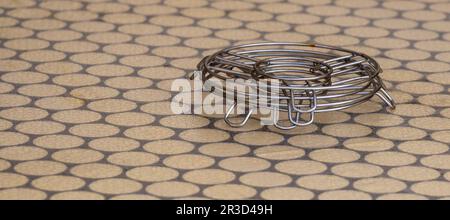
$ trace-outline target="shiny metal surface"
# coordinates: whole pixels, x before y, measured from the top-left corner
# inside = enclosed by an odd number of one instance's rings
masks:
[[[213,90],[215,94],[233,98],[234,105],[231,106],[225,115],[225,121],[231,126],[236,127],[243,126],[256,108],[260,107],[259,100],[277,100],[270,107],[273,112],[273,124],[280,129],[289,129],[314,123],[314,113],[321,112],[336,111],[357,105],[370,99],[375,95],[379,97],[391,108],[395,108],[394,101],[387,91],[379,75],[382,71],[380,65],[372,58],[362,53],[345,49],[325,45],[281,42],[271,42],[240,45],[226,48],[204,58],[197,66],[202,73],[202,80],[205,82],[212,79],[218,79],[222,81],[237,79],[234,83],[252,88],[254,92],[231,91],[223,86],[215,85]],[[243,121],[236,123],[230,121],[231,112],[235,109],[239,96],[245,98],[246,112]],[[288,121],[282,122],[279,118],[280,111],[288,114]],[[277,80],[280,85],[260,82],[266,82]]]

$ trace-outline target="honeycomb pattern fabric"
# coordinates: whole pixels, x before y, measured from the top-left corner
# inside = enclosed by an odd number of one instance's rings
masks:
[[[450,43],[450,3],[446,0],[391,1],[359,0],[287,0],[208,1],[204,0],[104,0],[58,1],[1,0],[0,8],[0,199],[350,199],[444,199],[450,197]],[[176,94],[170,91],[171,82],[192,72],[200,58],[214,51],[232,44],[263,41],[317,42],[361,51],[377,59],[385,70],[381,75],[398,104],[396,111],[388,110],[375,96],[370,102],[342,111],[319,114],[313,125],[286,131],[260,126],[258,121],[252,118],[244,128],[229,128],[219,115],[173,115],[169,107],[170,100]]]

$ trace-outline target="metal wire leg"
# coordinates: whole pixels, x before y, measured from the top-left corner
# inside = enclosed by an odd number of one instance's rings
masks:
[[[380,88],[380,90],[375,94],[380,98],[393,110],[394,110],[396,106],[395,107],[395,102],[394,100],[384,88]]]
[[[237,105],[236,101],[227,111],[224,118],[225,122],[232,127],[242,127],[248,121],[250,117],[253,112],[254,109],[253,108],[249,109],[249,110],[242,121],[240,122],[231,122],[230,120],[230,116],[234,109],[235,109]]]
[[[310,124],[314,121],[314,117],[315,113],[314,111],[309,112],[305,112],[305,113],[309,113],[309,120],[305,122],[298,122],[300,121],[298,116],[301,114],[298,112],[296,112],[296,119],[294,120],[293,116],[292,118],[293,103],[290,104],[288,104],[288,115],[290,122],[294,124],[294,125],[301,126],[305,126]]]
[[[310,100],[310,108],[304,110],[300,108],[297,108],[295,104],[295,95],[293,90],[290,91],[291,95],[291,105],[293,110],[297,112],[305,113],[309,113],[315,111],[317,108],[317,97],[315,91],[306,91],[306,93],[312,93],[312,96]]]
[[[298,126],[292,123],[291,122],[291,126],[284,126],[279,123],[280,122],[279,117],[279,109],[277,108],[275,108],[271,111],[273,111],[273,118],[272,116],[273,125],[278,128],[283,130],[287,130],[292,129]],[[300,117],[300,114],[297,114],[296,116],[296,120],[298,121]]]

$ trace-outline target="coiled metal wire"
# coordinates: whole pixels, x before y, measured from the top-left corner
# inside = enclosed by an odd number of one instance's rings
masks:
[[[233,97],[233,104],[225,114],[225,121],[231,126],[236,127],[243,126],[249,119],[255,108],[259,107],[259,100],[277,100],[270,107],[273,111],[273,124],[280,129],[289,129],[314,123],[314,113],[340,110],[354,106],[370,99],[375,95],[379,96],[390,108],[395,108],[394,100],[387,92],[383,83],[379,76],[382,70],[377,62],[365,54],[345,49],[325,45],[282,42],[277,43],[271,42],[240,45],[226,48],[204,58],[197,67],[202,74],[202,81],[214,79],[223,81],[229,79],[255,80],[254,82],[266,82],[268,83],[251,83],[244,81],[235,81],[235,84],[240,84],[254,88],[256,92],[252,93],[244,92],[238,92],[217,86],[213,86],[214,93],[226,97]],[[230,119],[231,115],[237,104],[236,96],[241,96],[245,98],[248,109],[242,121],[233,123]],[[286,112],[289,120],[284,122],[279,121],[279,112]],[[279,80],[279,85],[273,86],[268,82],[271,80]],[[235,96],[225,96],[231,93]],[[300,117],[307,114],[309,117]]]

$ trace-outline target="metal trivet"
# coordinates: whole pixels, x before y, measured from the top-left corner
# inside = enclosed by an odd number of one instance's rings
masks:
[[[310,124],[314,121],[314,113],[336,111],[354,106],[370,99],[375,95],[382,99],[390,108],[395,108],[394,101],[387,91],[379,75],[382,71],[378,63],[372,58],[362,53],[325,45],[281,42],[274,43],[257,43],[228,47],[204,58],[197,67],[201,73],[203,82],[213,79],[223,81],[230,79],[243,79],[233,83],[248,86],[255,89],[256,93],[238,92],[218,86],[212,86],[211,92],[226,97],[232,97],[230,93],[234,94],[233,103],[226,113],[224,118],[227,124],[233,127],[243,126],[248,120],[256,108],[260,106],[259,99],[275,100],[274,104],[270,106],[273,114],[272,121],[275,126],[281,129],[289,129]],[[236,122],[231,120],[231,114],[236,107],[239,95],[245,99],[246,112],[243,116],[243,120]],[[279,120],[280,112],[286,112],[289,119],[284,121]],[[269,80],[278,80],[279,85],[270,84]],[[243,82],[250,79],[256,83]]]

